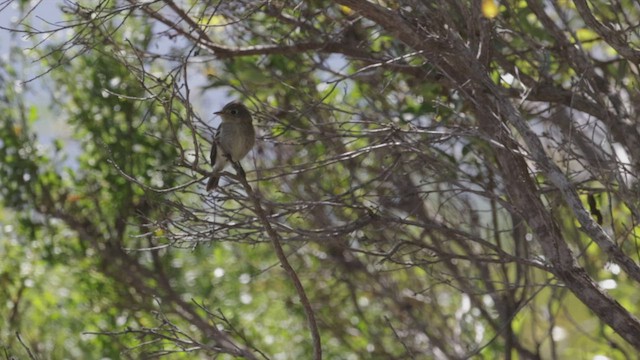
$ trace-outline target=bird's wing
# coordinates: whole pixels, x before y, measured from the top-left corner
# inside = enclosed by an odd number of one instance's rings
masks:
[[[218,143],[219,141],[221,130],[221,126],[219,126],[214,137],[212,146],[210,156],[211,165],[214,166],[216,161]]]

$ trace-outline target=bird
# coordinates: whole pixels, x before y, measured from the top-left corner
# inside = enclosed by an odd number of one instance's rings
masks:
[[[244,158],[252,148],[255,142],[255,130],[252,123],[252,117],[248,109],[241,102],[233,101],[225,105],[221,110],[214,113],[221,116],[222,121],[215,134],[213,144],[210,155],[210,159],[213,167],[210,177],[206,186],[206,191],[211,192],[217,188],[221,173],[229,160],[237,162]]]

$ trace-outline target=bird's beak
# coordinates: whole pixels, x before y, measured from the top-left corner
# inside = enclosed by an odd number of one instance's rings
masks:
[[[215,115],[219,115],[224,113],[223,112],[222,110],[220,111],[214,112]]]

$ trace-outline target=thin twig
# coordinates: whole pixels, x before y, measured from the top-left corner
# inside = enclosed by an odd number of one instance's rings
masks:
[[[31,350],[25,343],[21,337],[19,332],[16,331],[16,336],[19,342],[24,348],[27,352],[30,359],[35,360],[37,359],[34,355]]]

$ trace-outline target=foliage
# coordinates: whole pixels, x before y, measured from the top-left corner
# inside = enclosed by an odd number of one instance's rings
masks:
[[[640,277],[637,231],[639,134],[634,122],[638,108],[638,6],[631,1],[402,1],[372,2],[357,0],[295,2],[119,1],[61,2],[65,22],[51,22],[52,31],[40,29],[29,3],[21,3],[20,23],[5,29],[31,38],[33,49],[3,66],[0,117],[1,236],[0,295],[7,305],[0,313],[0,336],[6,356],[41,358],[284,358],[372,359],[502,357],[506,358],[629,357],[640,349],[637,284]],[[209,173],[210,114],[224,103],[204,103],[213,97],[237,97],[252,109],[260,140],[248,160],[229,168],[217,193],[205,194],[201,180]],[[60,118],[74,137],[47,142],[42,126]],[[32,100],[15,85],[26,79],[25,86],[50,85],[50,101]],[[33,61],[41,67],[41,77],[23,79],[17,69]],[[63,41],[45,36],[67,32]]]

